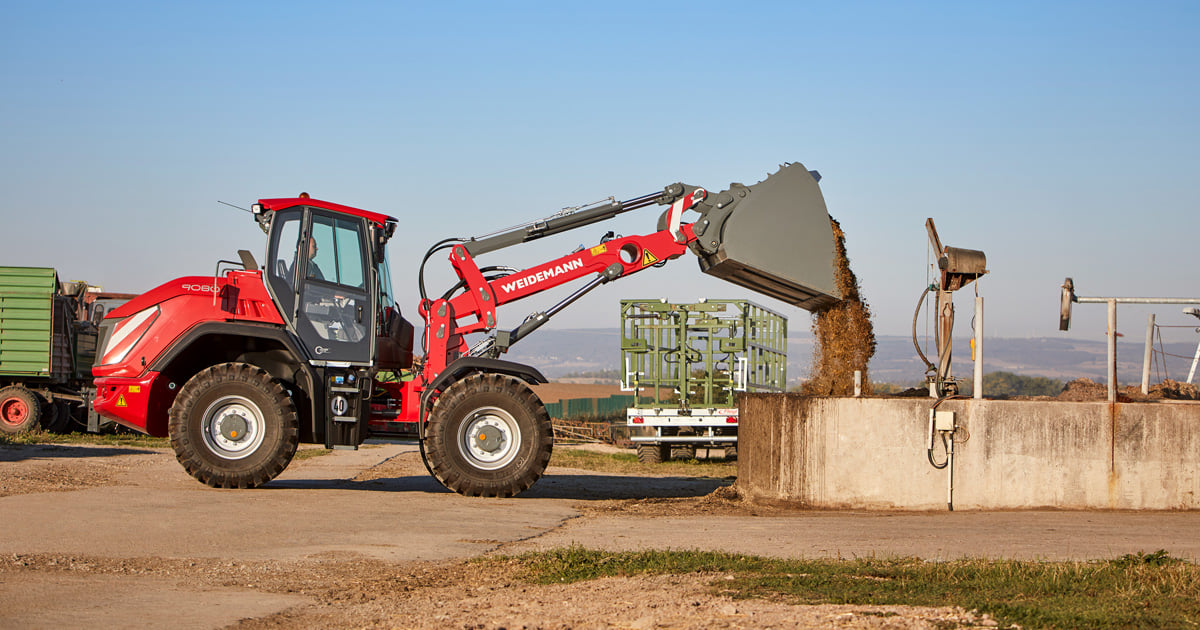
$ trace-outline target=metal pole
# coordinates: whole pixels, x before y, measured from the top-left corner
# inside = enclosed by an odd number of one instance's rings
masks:
[[[974,352],[974,372],[973,395],[974,399],[983,399],[983,330],[984,306],[983,302],[984,298],[980,296],[976,296],[975,301],[975,322],[974,339],[975,343]]]
[[[1197,364],[1200,363],[1200,344],[1198,344],[1196,352],[1187,378],[1186,383],[1191,383],[1196,373],[1197,369]]]
[[[940,288],[937,295],[937,310],[938,314],[937,331],[937,348],[938,356],[936,376],[936,383],[937,397],[943,396],[951,375],[952,345],[952,335],[955,311],[953,301],[953,293]]]
[[[1149,383],[1151,366],[1153,351],[1153,335],[1155,324],[1155,313],[1149,313],[1147,321],[1147,326],[1145,342],[1143,368],[1141,386],[1141,393],[1144,395],[1149,393]]]
[[[1116,299],[1111,299],[1107,300],[1108,308],[1108,374],[1107,397],[1109,403],[1116,403],[1117,376],[1116,321]]]

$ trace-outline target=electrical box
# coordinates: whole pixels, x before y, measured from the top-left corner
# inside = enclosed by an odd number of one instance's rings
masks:
[[[955,412],[951,411],[936,411],[934,414],[934,430],[937,431],[951,432],[955,430],[956,425],[955,418]]]

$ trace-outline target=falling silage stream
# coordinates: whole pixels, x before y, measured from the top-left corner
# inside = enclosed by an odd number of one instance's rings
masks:
[[[846,396],[854,394],[854,371],[862,371],[862,394],[870,394],[871,390],[867,369],[868,364],[876,349],[876,343],[869,306],[861,294],[858,280],[851,268],[846,251],[845,234],[838,221],[830,217],[835,239],[835,281],[843,299],[833,306],[814,312],[812,329],[815,339],[812,363],[809,379],[803,386],[803,394],[823,396]]]

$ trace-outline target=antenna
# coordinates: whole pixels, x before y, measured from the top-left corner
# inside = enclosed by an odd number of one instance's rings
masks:
[[[253,214],[251,210],[237,206],[233,204],[218,200],[217,202],[221,204]]]

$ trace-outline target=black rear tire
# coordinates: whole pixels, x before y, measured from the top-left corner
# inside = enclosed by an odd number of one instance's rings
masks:
[[[181,389],[169,412],[169,436],[178,460],[192,477],[210,486],[222,488],[253,488],[265,484],[283,471],[294,456],[299,442],[298,414],[295,406],[283,386],[262,369],[245,363],[225,363],[205,369],[190,379]]]
[[[21,433],[35,430],[38,426],[43,414],[39,396],[22,386],[18,385],[13,385],[0,389],[0,432],[11,434]]]
[[[665,444],[656,444],[642,443],[637,445],[637,455],[640,463],[649,464],[657,464],[670,459],[671,455],[671,449],[669,445]]]
[[[442,485],[455,492],[470,496],[511,497],[527,489],[541,477],[549,462],[553,445],[553,433],[550,419],[540,399],[522,381],[510,376],[492,373],[476,373],[454,383],[439,396],[430,414],[425,433],[425,456],[429,470]]]

